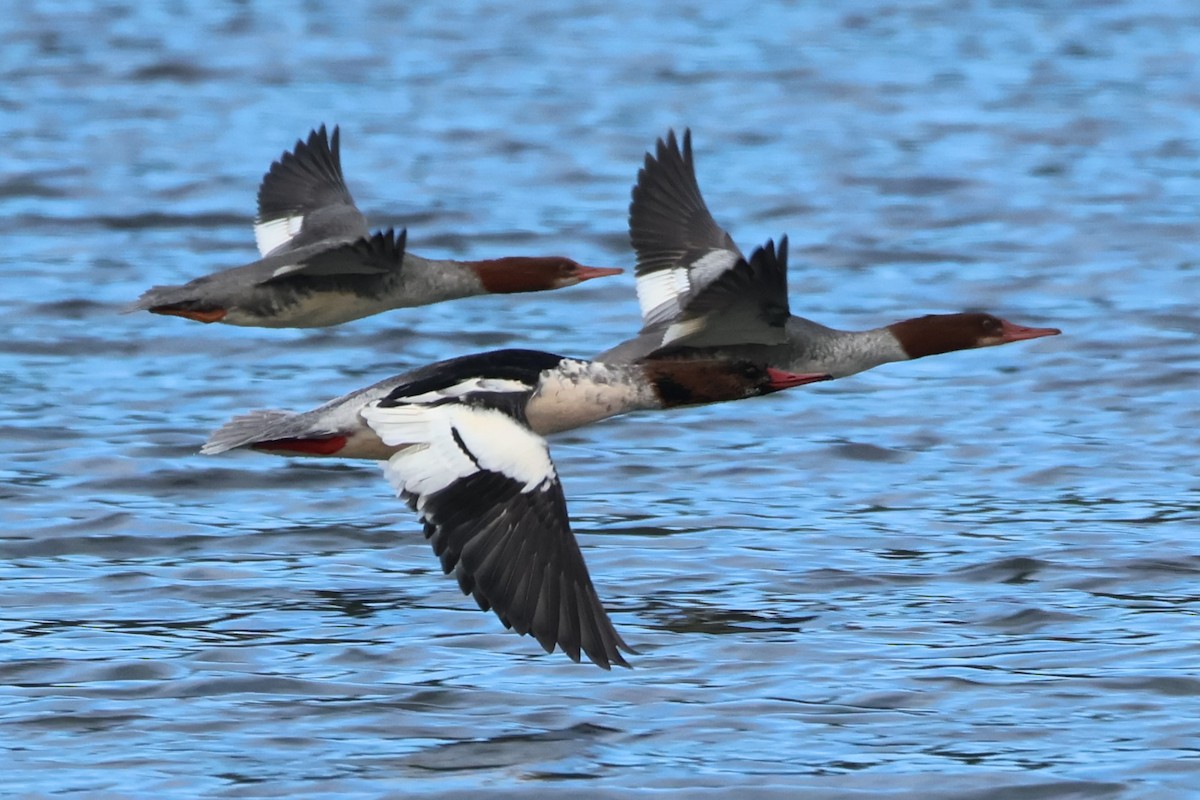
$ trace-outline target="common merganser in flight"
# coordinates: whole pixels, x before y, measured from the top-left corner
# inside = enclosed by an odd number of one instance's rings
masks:
[[[263,417],[264,412],[234,420],[216,432],[201,452],[214,454],[241,447],[293,454],[333,454],[386,459],[383,472],[398,494],[420,515],[427,535],[447,574],[454,570],[461,589],[520,635],[532,634],[548,653],[556,646],[577,662],[581,652],[600,667],[629,666],[621,652],[635,653],[614,628],[597,595],[570,526],[562,487],[541,431],[560,430],[634,410],[665,408],[742,399],[828,378],[824,375],[797,375],[743,361],[689,359],[657,360],[614,366],[528,350],[499,350],[442,361],[365,389],[303,415]]]
[[[460,359],[451,359],[394,376],[332,400],[305,413],[262,408],[236,417],[214,432],[201,452],[209,454],[245,447],[282,456],[308,456],[379,460],[389,459],[395,449],[383,444],[376,432],[364,421],[361,412],[367,405],[389,395],[395,388],[422,380],[439,381]],[[531,396],[525,413],[533,432],[544,435],[571,429],[632,410],[668,406],[655,404],[657,395],[651,392],[645,372],[651,364],[660,369],[681,369],[671,364],[678,358],[660,358],[661,353],[653,353],[635,363],[594,362],[574,381],[548,376]],[[750,263],[730,274],[783,274],[783,268],[775,262],[775,250],[761,247],[754,252]],[[487,362],[487,354],[463,357],[469,368],[480,358],[488,369],[502,369]],[[826,373],[804,373],[816,379]]]
[[[396,308],[420,306],[480,294],[543,291],[567,287],[589,279],[621,273],[619,268],[587,267],[565,257],[510,257],[473,261],[427,259],[406,251],[406,231],[390,229],[372,234],[346,187],[340,163],[338,127],[334,127],[331,142],[323,125],[271,165],[259,188],[255,236],[261,258],[249,264],[203,276],[181,286],[154,286],[126,310],[184,317],[201,322],[272,328],[332,326]]]
[[[787,239],[781,239],[777,255],[771,240],[762,248],[772,251],[772,258],[745,260],[729,234],[713,220],[696,181],[689,129],[684,131],[682,152],[673,131],[657,142],[657,156],[647,155],[632,194],[629,235],[637,255],[637,289],[644,325],[639,335],[595,357],[609,363],[635,360],[651,352],[684,351],[723,357],[747,358],[793,372],[823,372],[839,378],[895,361],[1061,334],[1059,329],[1021,326],[986,313],[957,313],[920,316],[866,331],[840,331],[790,313],[787,292]]]

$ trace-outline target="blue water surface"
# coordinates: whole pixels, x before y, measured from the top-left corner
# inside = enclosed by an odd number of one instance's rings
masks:
[[[0,782],[13,796],[167,797],[510,797],[1171,798],[1200,795],[1199,323],[1200,5],[1154,1],[685,4],[610,2],[70,2],[13,4],[0,27],[0,330],[3,536],[0,540]],[[747,250],[768,237],[790,235],[792,310],[838,327],[866,328],[929,312],[985,308],[1021,324],[1061,326],[1064,336],[887,366],[862,375],[745,403],[619,419],[552,438],[572,517],[598,590],[636,655],[633,669],[603,673],[506,631],[443,576],[416,522],[371,464],[196,454],[207,434],[231,415],[262,406],[302,409],[415,365],[491,347],[524,346],[589,357],[639,328],[632,273],[552,294],[482,298],[390,313],[329,330],[269,332],[117,312],[151,284],[174,283],[253,259],[254,192],[267,165],[319,123],[340,124],[347,183],[374,226],[406,226],[415,253],[458,258],[561,253],[590,264],[633,266],[624,217],[642,155],[670,128],[692,127],[701,186],[716,217]]]

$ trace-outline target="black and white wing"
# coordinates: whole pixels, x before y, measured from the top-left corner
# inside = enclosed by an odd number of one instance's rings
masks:
[[[629,221],[631,243],[637,255],[637,290],[645,331],[676,319],[692,299],[707,285],[735,266],[743,257],[728,233],[715,222],[704,201],[696,180],[689,130],[684,130],[682,151],[672,130],[665,141],[659,138],[655,157],[647,155],[633,190]]]
[[[348,243],[311,247],[301,251],[286,250],[263,259],[259,264],[268,265],[275,261],[279,264],[268,277],[258,282],[260,286],[304,279],[330,279],[371,276],[379,276],[400,271],[403,263],[406,241],[406,230],[396,231],[390,228]]]
[[[262,256],[298,249],[320,242],[352,241],[368,236],[367,222],[356,206],[345,184],[340,162],[339,129],[334,127],[331,142],[323,125],[310,133],[306,142],[298,140],[292,151],[284,153],[270,168],[263,178],[258,191],[258,212],[254,228],[257,245]]]
[[[531,393],[537,388],[540,376],[545,371],[559,366],[564,360],[564,356],[530,349],[508,348],[454,357],[418,368],[393,379],[394,385],[386,396],[380,399],[387,405],[402,403],[429,403],[460,399],[472,394],[478,395],[489,394],[495,396]],[[515,397],[510,405],[515,408],[518,404]]]
[[[692,348],[747,344],[775,345],[787,342],[786,323],[790,316],[787,281],[787,236],[781,238],[778,252],[772,239],[754,251],[748,262],[742,259],[698,291],[680,312],[665,328],[657,356],[665,350],[683,347]]]
[[[581,652],[601,668],[628,665],[620,651],[634,652],[615,630],[596,593],[569,523],[564,494],[544,440],[504,410],[450,400],[452,392],[437,392],[444,400],[425,396],[413,403],[394,398],[370,404],[361,415],[386,444],[404,447],[384,464],[385,475],[398,493],[421,515],[427,535],[447,574],[453,569],[464,593],[473,595],[482,610],[492,609],[504,625],[523,635],[532,634],[548,653],[556,646],[577,662]]]

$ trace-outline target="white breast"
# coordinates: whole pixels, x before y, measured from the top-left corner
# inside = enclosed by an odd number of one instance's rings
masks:
[[[635,410],[660,407],[660,402],[645,378],[640,367],[567,360],[557,368],[543,373],[537,390],[527,403],[526,414],[531,428],[542,435],[575,428],[616,415]]]

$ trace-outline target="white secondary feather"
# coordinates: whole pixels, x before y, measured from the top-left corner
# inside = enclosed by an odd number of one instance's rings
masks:
[[[383,464],[385,476],[398,494],[409,492],[422,498],[478,471],[474,461],[454,441],[447,407],[429,408],[410,406],[380,407],[371,403],[361,413],[367,423],[388,446],[402,447]]]
[[[691,287],[687,269],[680,267],[652,272],[641,276],[637,280],[636,287],[641,313],[645,323],[649,324],[660,319],[668,319],[679,311],[679,297],[687,294]]]
[[[415,406],[406,406],[380,407],[375,401],[364,406],[359,413],[368,426],[375,432],[386,445],[399,447],[404,446],[429,446],[436,440],[438,426],[434,424],[434,419],[444,410],[439,408],[432,409]]]
[[[473,409],[463,406],[454,406],[454,424],[460,437],[484,469],[501,473],[524,484],[522,491],[527,492],[556,477],[555,469],[550,457],[546,440],[525,426],[502,412],[488,409]]]
[[[648,326],[671,320],[681,312],[687,300],[725,272],[738,263],[740,256],[732,251],[715,248],[691,264],[644,274],[637,279],[636,288],[644,325]]]
[[[304,215],[296,215],[255,223],[254,232],[257,246],[261,256],[266,257],[274,251],[290,242],[293,238],[299,234],[303,226]]]
[[[272,277],[277,277],[300,270],[304,265],[300,263],[295,263],[293,264],[288,264],[275,269],[272,273]]]
[[[492,392],[496,393],[517,392],[525,392],[530,390],[530,386],[520,381],[508,379],[484,378],[469,378],[457,384],[421,394],[403,398],[404,402],[413,404],[430,403],[445,399],[454,399],[467,395],[479,392]]]
[[[459,405],[426,406],[410,405],[382,407],[371,403],[361,413],[367,423],[387,445],[405,447],[393,455],[384,466],[385,475],[398,493],[407,492],[422,497],[445,488],[458,480],[483,470],[497,472],[523,484],[522,492],[531,491],[555,479],[555,472],[545,440],[502,412]]]
[[[739,254],[723,249],[710,250],[705,256],[690,265],[689,269],[691,286],[694,292],[702,289],[725,272],[733,268],[741,258]]]
[[[707,317],[694,317],[673,322],[667,329],[663,336],[660,346],[664,346],[697,333],[707,326]]]

